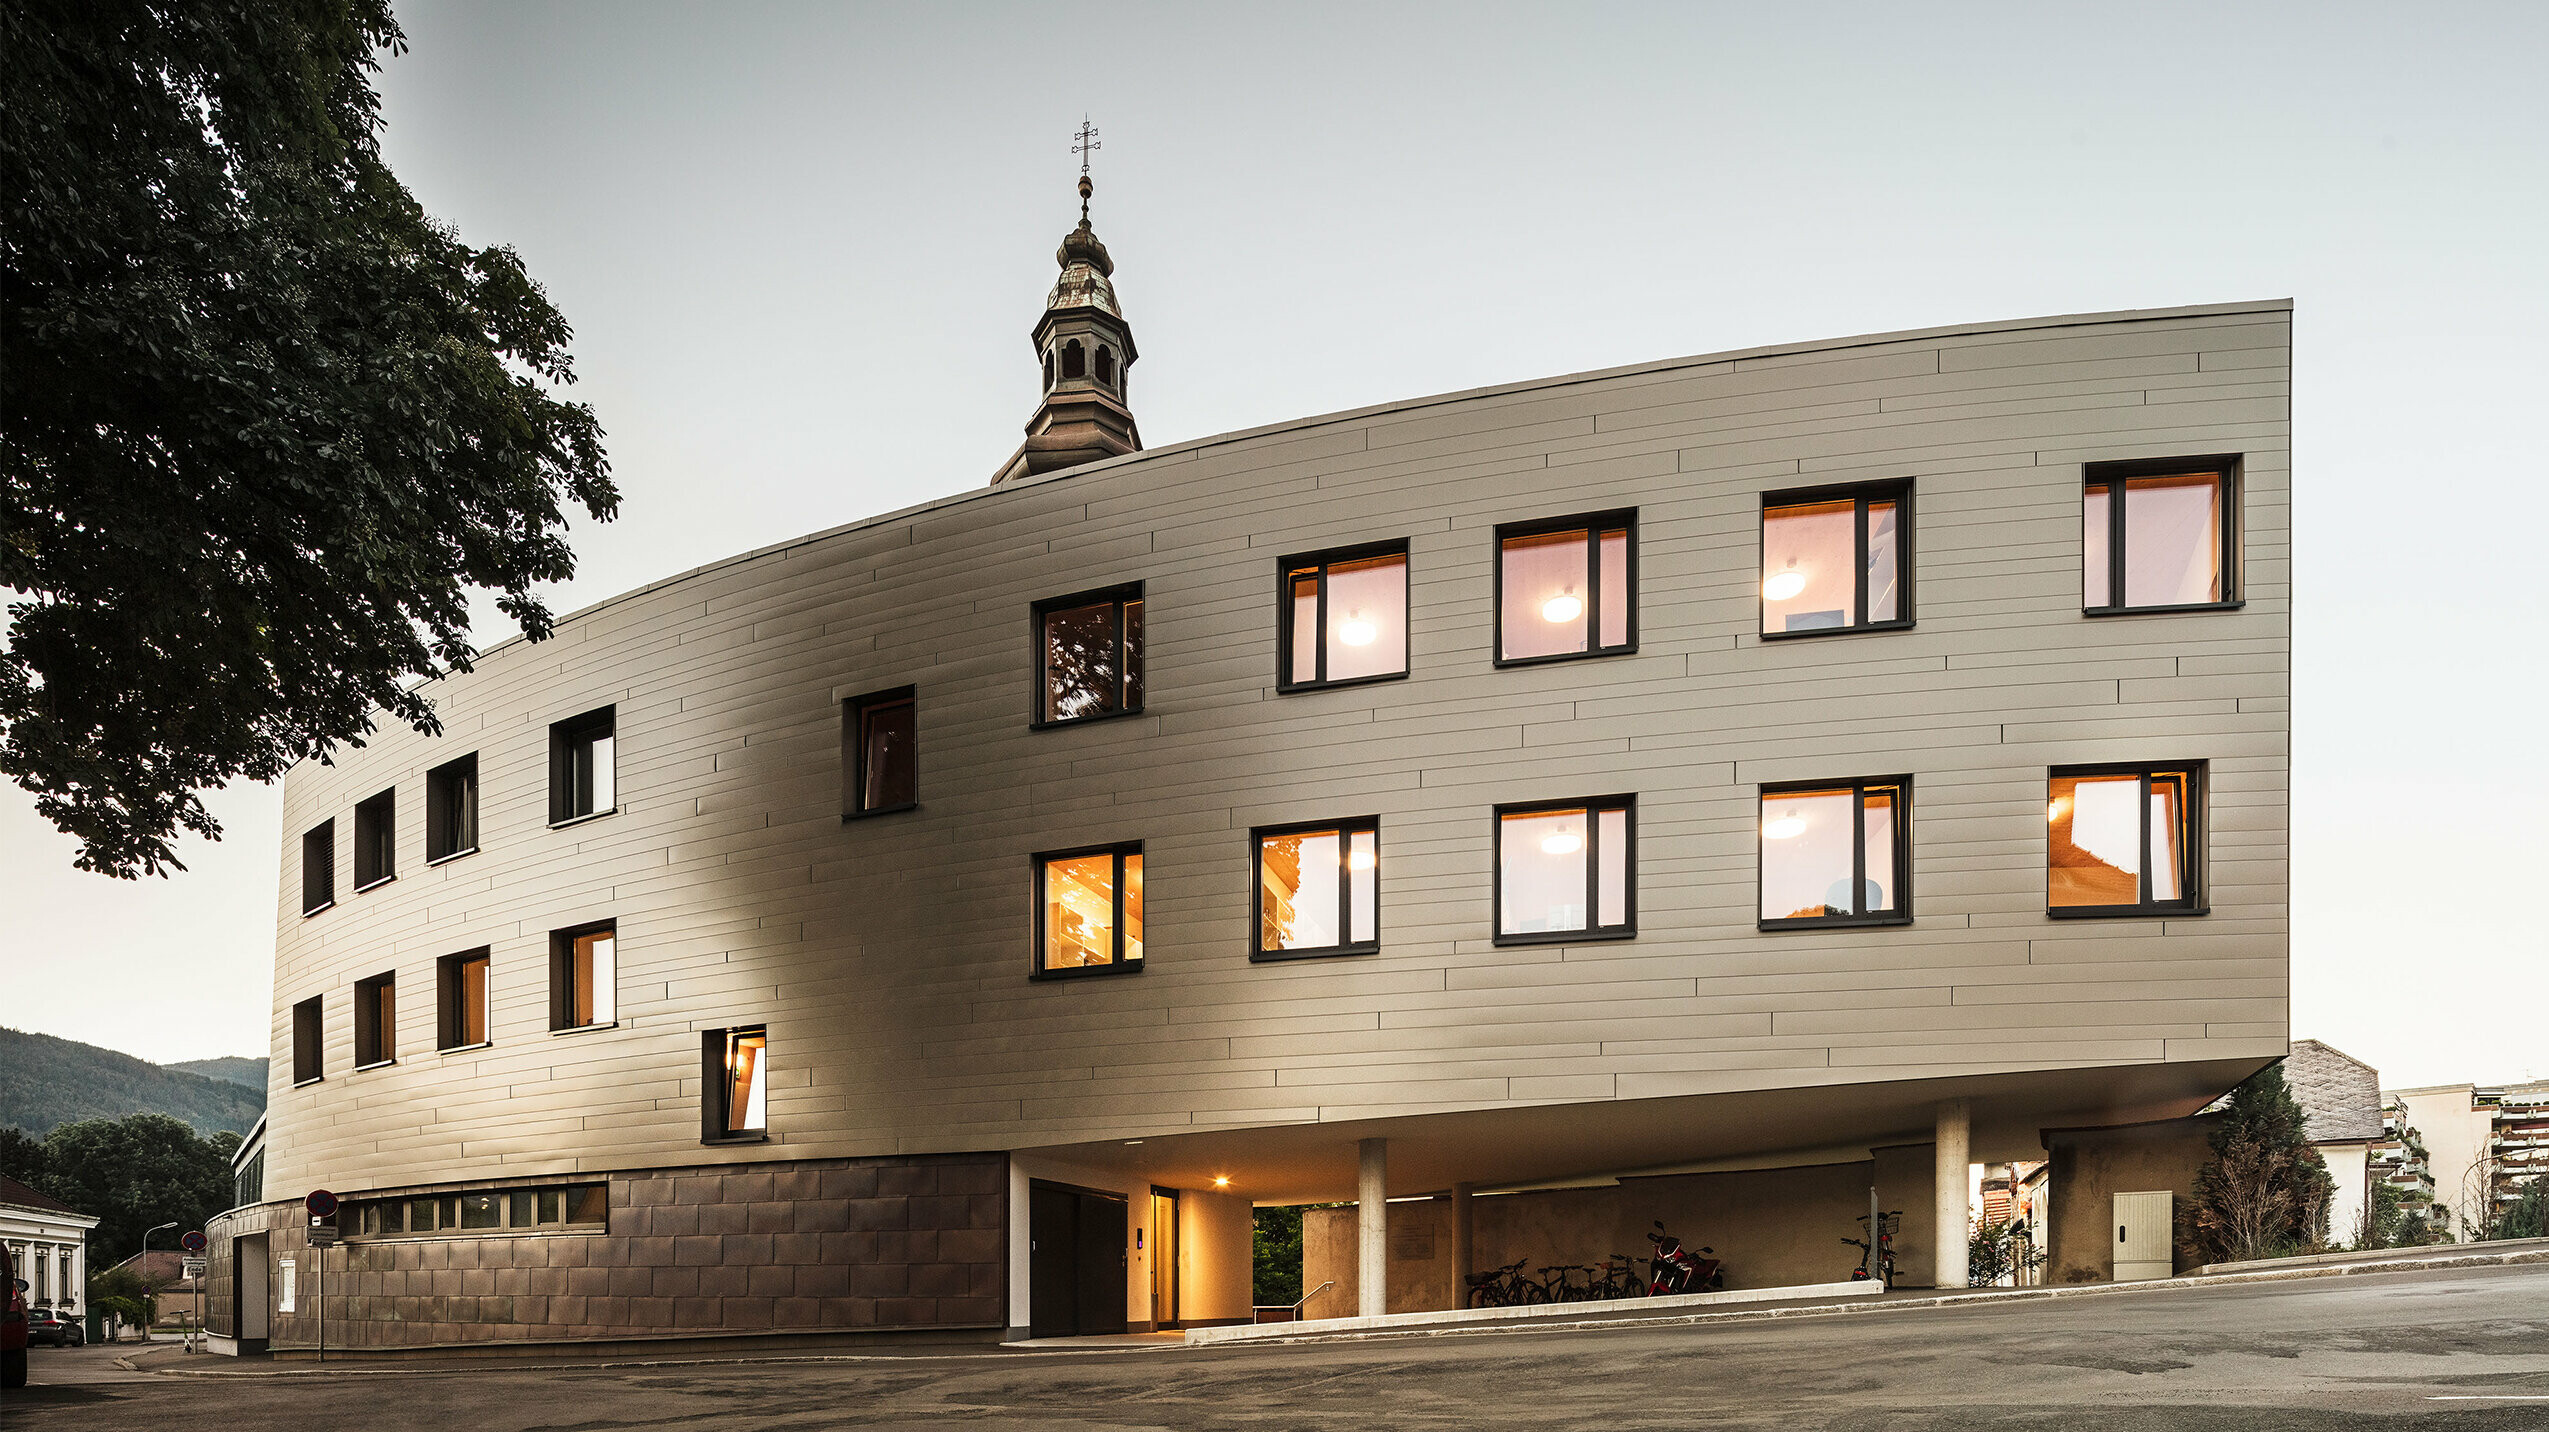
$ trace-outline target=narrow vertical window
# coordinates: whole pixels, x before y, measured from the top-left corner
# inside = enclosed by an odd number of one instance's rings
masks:
[[[395,878],[395,791],[393,787],[357,804],[355,811],[355,891],[359,893]]]
[[[767,1136],[767,1036],[764,1027],[702,1031],[703,1143],[759,1141]]]
[[[356,982],[354,996],[355,1034],[355,1066],[359,1069],[394,1062],[396,1057],[395,976],[391,971]]]
[[[2205,763],[2194,762],[2175,765],[2058,768],[2050,773],[2048,792],[2047,890],[2048,912],[2059,917],[2203,913]]]
[[[1496,810],[1495,942],[1501,944],[1543,943],[1568,940],[1626,938],[1635,934],[1635,863],[1634,796],[1615,796],[1590,801],[1498,806]]]
[[[845,803],[845,818],[914,809],[917,796],[916,713],[915,689],[907,686],[845,702],[844,739],[848,797]]]
[[[2236,456],[2089,464],[2085,470],[2083,505],[2083,609],[2091,616],[2146,611],[2196,610],[2236,606]]]
[[[1035,976],[1042,977],[1087,974],[1140,968],[1143,955],[1143,848],[1137,843],[1043,854],[1035,857],[1037,919]]]
[[[1621,512],[1498,527],[1497,581],[1498,664],[1512,664],[1627,652],[1635,647],[1634,513]]]
[[[1044,726],[1137,713],[1144,705],[1143,589],[1137,584],[1040,602],[1033,609],[1033,631],[1039,655],[1038,690],[1033,725]]]
[[[1278,687],[1292,690],[1402,677],[1409,671],[1409,556],[1405,541],[1283,559],[1279,565],[1281,618],[1278,660]]]
[[[427,776],[427,856],[428,864],[474,852],[478,847],[478,781],[477,756],[474,752],[430,770]]]
[[[488,1001],[489,997],[489,950],[483,949],[442,957],[437,963],[438,1047],[444,1050],[472,1047],[489,1043]]]
[[[1912,624],[1912,491],[1906,482],[1766,495],[1762,513],[1761,632],[1767,637],[1907,627]]]
[[[551,725],[551,825],[612,813],[616,808],[615,755],[615,708],[607,707]]]
[[[294,1004],[292,1009],[291,1042],[293,1081],[296,1086],[316,1081],[323,1076],[323,1012],[322,997],[314,996]]]
[[[1377,819],[1366,818],[1352,821],[1264,828],[1251,833],[1257,870],[1257,935],[1252,959],[1261,960],[1377,952]]]
[[[1908,776],[1864,780],[1762,787],[1759,803],[1759,921],[1762,928],[1904,923],[1909,920]]]
[[[335,865],[334,826],[330,818],[305,833],[302,844],[303,910],[305,916],[316,914],[334,904]]]
[[[557,1031],[609,1025],[615,1021],[615,924],[607,922],[552,934],[551,1029]]]

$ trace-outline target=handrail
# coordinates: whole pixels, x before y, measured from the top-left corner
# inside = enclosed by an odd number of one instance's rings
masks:
[[[1287,1313],[1289,1321],[1301,1321],[1301,1309],[1312,1299],[1336,1284],[1334,1279],[1323,1282],[1293,1304],[1288,1305],[1278,1304],[1252,1305],[1252,1321],[1260,1322],[1267,1321],[1260,1315],[1269,1311],[1281,1310]]]

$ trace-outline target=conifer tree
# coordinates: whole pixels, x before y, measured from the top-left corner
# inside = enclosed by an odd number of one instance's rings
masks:
[[[2224,1114],[2208,1140],[2214,1158],[2198,1172],[2187,1218],[2186,1241],[2199,1263],[2239,1261],[2313,1251],[2325,1245],[2333,1182],[2320,1155],[2307,1141],[2304,1113],[2293,1097],[2278,1065],[2265,1069],[2233,1091]]]

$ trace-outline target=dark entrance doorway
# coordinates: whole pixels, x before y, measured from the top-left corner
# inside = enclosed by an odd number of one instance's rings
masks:
[[[1035,1338],[1120,1333],[1127,1331],[1126,1199],[1121,1195],[1035,1181],[1030,1186],[1030,1332]]]

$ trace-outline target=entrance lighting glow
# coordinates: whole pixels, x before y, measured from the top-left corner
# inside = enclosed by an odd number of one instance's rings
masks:
[[[1790,812],[1765,824],[1763,832],[1766,837],[1776,840],[1790,839],[1803,833],[1806,828],[1806,821],[1792,810]]]
[[[1223,1188],[1228,1187],[1231,1181],[1228,1176],[1215,1176],[1213,1180],[1213,1185],[1217,1188]]]
[[[1561,831],[1544,838],[1541,844],[1545,853],[1560,856],[1571,854],[1581,848],[1583,841],[1578,833],[1571,831]]]
[[[1552,623],[1563,623],[1573,621],[1583,613],[1584,603],[1571,593],[1563,593],[1550,599],[1543,605],[1542,614],[1545,620]]]

